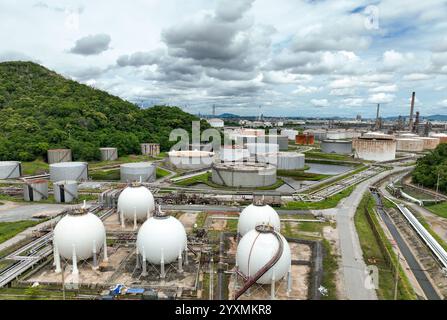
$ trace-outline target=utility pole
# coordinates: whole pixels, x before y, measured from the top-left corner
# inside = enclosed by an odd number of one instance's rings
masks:
[[[400,257],[400,252],[398,252],[397,259],[397,261],[395,269],[395,278],[394,295],[394,300],[397,300],[397,293],[399,277],[398,273],[399,269]]]

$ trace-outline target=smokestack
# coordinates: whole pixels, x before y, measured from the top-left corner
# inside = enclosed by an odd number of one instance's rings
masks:
[[[409,127],[409,131],[412,132],[413,130],[413,118],[414,108],[415,96],[415,92],[412,92],[411,105],[410,112]]]
[[[377,104],[376,120],[375,126],[375,130],[379,130],[380,129],[379,126],[379,118],[380,108],[380,104]]]

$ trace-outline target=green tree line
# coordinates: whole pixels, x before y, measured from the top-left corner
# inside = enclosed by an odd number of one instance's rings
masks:
[[[434,150],[425,156],[417,160],[416,166],[412,174],[413,182],[417,183],[429,188],[435,188],[437,184],[438,180],[438,173],[439,175],[439,190],[443,192],[447,192],[447,143],[442,143]]]

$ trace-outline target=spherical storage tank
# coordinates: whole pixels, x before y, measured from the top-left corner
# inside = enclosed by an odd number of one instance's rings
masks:
[[[149,214],[153,213],[155,209],[155,203],[154,198],[150,190],[147,188],[137,184],[135,184],[124,189],[119,196],[117,206],[117,212],[122,213],[124,218],[129,220],[133,220],[136,213],[137,220],[145,220]]]
[[[105,228],[100,218],[90,212],[82,210],[67,214],[59,221],[54,229],[54,235],[53,242],[58,251],[59,255],[70,261],[73,256],[73,250],[75,250],[77,260],[85,260],[93,256],[94,252],[98,253],[105,243],[106,235]]]
[[[323,142],[322,140],[320,147],[322,152],[325,153],[345,154],[347,155],[352,153],[352,141],[348,140],[324,140]]]
[[[59,163],[55,163],[50,165],[50,180],[54,182],[68,180],[82,181],[87,180],[88,176],[88,163],[84,162],[61,162]]]
[[[196,150],[187,150],[183,151],[171,151],[168,153],[170,162],[175,166],[180,169],[192,170],[201,169],[205,168],[210,167],[213,161],[214,153],[212,152]]]
[[[148,162],[136,162],[134,163],[128,163],[120,165],[120,173],[121,181],[124,182],[142,181],[143,182],[152,182],[156,180],[156,167],[154,163]]]
[[[262,163],[266,163],[271,164],[275,166],[280,170],[294,170],[303,169],[305,165],[305,158],[304,154],[293,152],[278,152],[276,153],[266,153],[257,155],[257,160]]]
[[[171,216],[154,216],[146,221],[140,228],[137,237],[137,247],[138,253],[145,256],[146,260],[153,264],[161,265],[162,259],[164,263],[170,263],[176,260],[186,248],[187,244],[187,237],[185,229],[181,222]]]
[[[53,186],[54,196],[57,203],[69,203],[73,201],[78,198],[78,185],[77,181],[71,180],[67,180],[63,181],[59,181],[54,183]]]
[[[11,179],[20,177],[22,173],[21,170],[21,162],[15,161],[0,161],[0,179]]]
[[[280,232],[280,219],[278,214],[271,206],[262,204],[260,205],[255,204],[251,204],[243,209],[239,217],[237,228],[239,235],[243,236],[251,230],[255,229],[256,226],[263,224],[267,224],[272,226],[276,232]]]
[[[253,276],[264,267],[268,265],[269,261],[276,255],[281,253],[279,260],[268,269],[256,282],[259,284],[269,284],[273,281],[281,280],[285,276],[289,270],[291,265],[291,253],[289,245],[285,238],[271,228],[263,226],[259,226],[244,235],[238,244],[236,256],[236,262],[240,271],[247,277]],[[282,254],[280,250],[282,244]]]
[[[424,143],[423,140],[416,138],[396,138],[396,150],[398,151],[413,152],[419,152],[423,151],[424,147]]]

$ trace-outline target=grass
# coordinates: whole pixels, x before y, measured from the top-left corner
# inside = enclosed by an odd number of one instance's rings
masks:
[[[93,169],[106,166],[112,165],[116,165],[124,163],[149,161],[164,158],[164,152],[163,154],[161,153],[158,157],[154,158],[144,155],[131,155],[119,157],[118,159],[111,161],[100,161],[90,162],[89,165],[89,169]]]
[[[324,300],[333,300],[337,299],[336,280],[336,273],[338,269],[338,264],[337,257],[333,254],[331,246],[328,240],[324,239],[323,238],[322,243],[324,249],[323,262],[323,274],[322,281],[321,285],[327,289],[327,295],[321,297]]]
[[[348,155],[332,154],[325,153],[313,151],[307,151],[306,153],[305,151],[306,158],[323,159],[332,160],[347,161],[351,161],[354,159]]]
[[[370,193],[366,193],[362,199],[360,204],[357,209],[354,219],[355,224],[366,265],[373,265],[377,267],[379,272],[379,288],[376,289],[379,299],[384,300],[392,300],[394,297],[394,264],[397,263],[397,258],[393,251],[391,246],[379,224],[375,215],[371,216],[372,220],[377,227],[378,231],[383,242],[384,247],[390,252],[393,261],[393,265],[389,263],[386,258],[386,253],[380,245],[366,214],[372,214],[375,203]],[[401,266],[399,272],[400,280],[398,284],[398,292],[397,299],[402,300],[414,300],[416,297]]]
[[[162,168],[158,167],[156,169],[156,177],[157,179],[165,177],[169,175],[170,173],[170,172]]]
[[[92,180],[101,181],[113,181],[120,180],[120,169],[112,169],[110,170],[100,171],[96,171],[92,172],[89,174],[92,179]]]
[[[419,221],[423,226],[442,247],[447,251],[447,244],[431,227],[421,215],[413,210],[410,209],[412,208],[408,208]]]
[[[179,181],[175,183],[176,185],[184,187],[197,185],[202,183],[207,185],[210,187],[220,189],[236,189],[233,187],[228,187],[217,184],[211,181],[211,172],[207,172],[200,175],[195,176]],[[284,184],[284,181],[281,179],[277,179],[276,183],[270,186],[261,187],[257,187],[255,188],[253,189],[259,190],[273,190],[278,188]],[[252,189],[254,188],[239,188],[242,189]]]
[[[307,173],[303,171],[306,170],[306,169],[303,170],[277,170],[277,175],[280,176],[290,177],[294,179],[294,180],[303,181],[303,180],[310,181],[319,181],[327,178],[331,176],[329,175],[311,173]]]
[[[15,202],[34,204],[39,203],[55,204],[56,203],[55,199],[53,195],[48,195],[50,196],[46,199],[41,200],[37,202],[28,202],[24,200],[22,196],[13,196],[2,194],[0,194],[0,200]],[[75,203],[81,203],[85,200],[86,201],[97,200],[99,196],[95,195],[85,194],[79,194],[78,199],[71,203],[77,204]]]
[[[27,220],[21,220],[23,221],[7,222],[0,222],[0,243],[4,242],[30,227],[32,227],[42,222],[41,221]]]
[[[22,174],[25,175],[33,175],[47,173],[49,172],[49,165],[41,159],[38,159],[31,162],[22,162]]]
[[[427,204],[425,207],[426,209],[435,214],[443,218],[446,218],[447,220],[447,202],[440,202],[442,203],[432,204]]]
[[[352,186],[340,192],[321,201],[317,202],[293,201],[287,203],[282,206],[281,209],[292,210],[308,210],[323,209],[327,209],[336,207],[341,200],[349,196],[354,190],[354,186]]]

